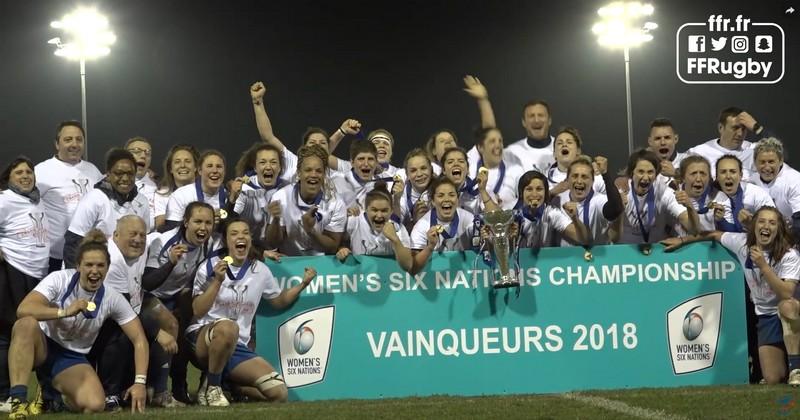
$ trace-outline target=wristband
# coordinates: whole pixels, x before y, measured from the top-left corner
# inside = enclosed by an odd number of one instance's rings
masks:
[[[343,129],[341,127],[338,129],[339,133],[340,131],[342,135],[345,136],[348,134],[346,133],[345,133]]]
[[[758,123],[755,123],[753,127],[753,133],[758,134],[759,134],[760,130],[764,129],[763,128],[763,126]]]
[[[145,385],[147,381],[147,376],[145,375],[135,375],[135,378],[134,383],[137,384],[141,384]]]

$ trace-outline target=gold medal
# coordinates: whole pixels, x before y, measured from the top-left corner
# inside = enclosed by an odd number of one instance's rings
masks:
[[[222,209],[219,210],[219,215],[220,219],[226,219],[228,216],[228,214],[226,210]]]
[[[480,167],[478,171],[479,175],[482,174],[488,174],[489,171],[488,168],[484,167]]]
[[[437,225],[436,228],[436,232],[438,233],[442,233],[444,231],[445,227],[442,225]]]
[[[588,262],[592,260],[593,258],[592,252],[588,250],[587,249],[584,253],[584,260]]]
[[[241,179],[242,183],[246,184],[250,182],[250,177],[246,175],[245,175],[241,177]]]
[[[87,303],[87,307],[86,309],[90,312],[92,312],[96,310],[96,305],[94,302],[90,301]]]
[[[223,262],[224,261],[229,265],[233,264],[234,260],[231,256],[227,256],[223,258]]]

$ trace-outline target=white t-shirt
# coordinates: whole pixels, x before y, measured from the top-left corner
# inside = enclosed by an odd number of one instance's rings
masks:
[[[220,209],[221,206],[224,207],[227,200],[227,191],[221,186],[217,193],[209,195],[200,189],[200,193],[198,196],[198,187],[200,182],[199,179],[194,183],[186,185],[175,190],[171,195],[168,202],[166,210],[166,221],[182,221],[186,207],[191,203],[197,201],[204,202],[212,206],[215,211]]]
[[[274,299],[280,295],[281,290],[268,267],[260,261],[253,261],[244,273],[240,273],[243,267],[229,266],[230,273],[234,276],[226,275],[212,306],[208,312],[189,326],[185,332],[189,333],[198,329],[219,319],[229,319],[235,321],[239,327],[239,337],[238,344],[245,345],[250,341],[251,324],[261,299]],[[213,268],[219,260],[219,256],[214,256],[198,269],[194,282],[193,296],[199,296],[206,290],[214,279]]]
[[[247,221],[254,238],[259,237],[263,237],[265,227],[269,222],[270,218],[266,207],[273,195],[280,188],[263,189],[257,184],[258,180],[251,180],[251,183],[243,185],[241,191],[238,196],[234,207],[234,211]]]
[[[593,245],[602,245],[609,244],[608,230],[610,223],[603,214],[603,208],[608,201],[607,195],[597,192],[593,192],[587,214],[586,199],[577,203],[577,209],[578,219],[582,221],[586,226],[591,236]],[[570,196],[570,191],[565,191],[558,196],[558,201],[562,205],[571,201]],[[571,246],[573,245],[563,238],[561,240],[561,246]]]
[[[63,259],[64,236],[74,213],[82,197],[94,188],[95,184],[103,178],[101,172],[91,163],[84,160],[73,166],[54,157],[40,163],[35,166],[36,183],[41,195],[41,200],[45,207],[45,212],[49,222],[49,231],[50,257],[57,259]]]
[[[158,268],[168,263],[170,250],[174,246],[180,244],[187,244],[190,250],[180,257],[170,273],[162,284],[151,292],[155,296],[161,299],[170,299],[183,289],[191,286],[194,278],[195,272],[202,264],[210,253],[220,248],[221,244],[216,236],[208,239],[206,245],[195,247],[187,243],[183,235],[179,233],[179,227],[166,232],[153,234],[153,238],[148,247],[146,268]]]
[[[488,168],[487,192],[496,203],[500,200],[500,206],[504,209],[512,209],[516,205],[517,199],[517,188],[519,179],[525,172],[521,166],[513,161],[503,161],[504,171],[501,170],[501,166],[493,168]],[[470,161],[469,168],[469,174],[472,179],[476,179],[479,168],[478,161],[474,162]],[[484,207],[481,202],[481,209]],[[500,178],[502,172],[502,181]]]
[[[468,211],[461,208],[456,208],[456,217],[448,223],[444,224],[436,218],[434,209],[422,216],[414,226],[410,235],[410,248],[416,250],[423,250],[427,245],[427,233],[432,225],[440,224],[444,226],[444,231],[439,234],[438,242],[435,248],[436,251],[461,251],[470,249],[473,243],[472,239],[475,234],[474,215]]]
[[[295,191],[295,185],[288,185],[275,192],[269,202],[276,201],[281,202],[282,216],[279,222],[281,227],[285,228],[286,236],[283,243],[279,246],[279,250],[283,253],[290,256],[309,255],[324,255],[317,242],[306,233],[302,226],[301,218],[312,203],[306,203],[299,197],[299,193]],[[322,233],[326,231],[333,233],[341,233],[345,231],[347,215],[344,203],[337,198],[326,196],[324,193],[318,204],[318,220],[314,227],[317,232]]]
[[[283,164],[282,171],[279,178],[284,184],[289,184],[293,182],[297,171],[297,166],[298,160],[297,155],[286,147],[284,147],[282,152]]]
[[[105,286],[124,294],[128,294],[130,298],[130,305],[136,314],[140,314],[143,296],[142,285],[142,278],[147,261],[147,255],[145,254],[133,260],[129,260],[122,255],[114,240],[108,241],[108,248],[111,258],[111,262],[104,283]]]
[[[70,289],[74,276],[77,272],[73,269],[68,269],[51,273],[40,282],[33,290],[45,296],[50,305],[63,309],[69,307],[75,300],[84,299],[96,302],[95,317],[89,318],[83,313],[70,317],[45,321],[39,321],[39,326],[45,335],[66,349],[83,354],[88,354],[96,339],[105,320],[112,319],[119,325],[125,325],[138,317],[126,300],[119,292],[107,287],[102,288],[102,300],[99,299],[100,291],[89,293],[82,288],[77,280]]]
[[[44,204],[41,200],[38,204],[34,204],[26,197],[9,190],[2,190],[0,194],[0,249],[4,255],[4,259],[12,266],[21,272],[37,279],[41,279],[47,274],[50,254],[48,237],[49,223]]]
[[[395,255],[391,241],[381,232],[375,232],[370,225],[366,218],[366,212],[360,215],[347,217],[347,231],[350,238],[350,248],[353,254],[358,255]],[[401,242],[406,248],[410,248],[410,241],[408,233],[404,227],[396,223],[390,221],[387,223],[394,223],[397,235]]]
[[[383,178],[377,176],[368,181],[360,181],[352,171],[342,173],[338,173],[330,178],[330,181],[333,185],[337,198],[343,202],[346,208],[350,208],[357,206],[363,209],[365,205],[366,194],[370,192],[375,187],[375,182]],[[382,179],[389,185],[392,181],[391,176],[387,179]]]
[[[167,207],[171,193],[167,190],[163,189],[157,191],[154,196],[153,207],[153,217],[154,219],[159,216],[165,216]]]
[[[629,244],[657,243],[667,237],[667,226],[675,223],[683,212],[687,211],[685,207],[676,201],[674,191],[670,189],[663,183],[655,182],[652,187],[653,195],[653,210],[656,214],[652,217],[653,223],[648,223],[651,219],[647,196],[640,196],[632,189],[627,193],[628,198],[623,217],[623,231],[621,235],[620,243]],[[640,226],[637,215],[638,208],[642,223],[649,235],[646,241]]]
[[[719,139],[713,139],[689,149],[685,155],[695,155],[705,157],[709,162],[711,166],[711,174],[712,178],[716,179],[716,161],[724,155],[730,154],[739,158],[742,163],[742,180],[748,180],[754,171],[753,150],[753,144],[748,141],[744,141],[739,149],[735,150],[726,149],[718,143]]]
[[[558,246],[559,236],[572,222],[564,210],[558,207],[549,205],[545,205],[540,216],[532,215],[527,216],[521,210],[516,219],[520,226],[520,237],[519,248],[530,248],[551,247]]]
[[[117,221],[122,217],[128,215],[140,216],[146,225],[146,231],[150,230],[149,206],[146,198],[140,193],[131,201],[121,205],[115,200],[109,198],[101,189],[93,189],[80,201],[67,230],[80,236],[85,236],[91,229],[96,228],[105,233],[107,237],[111,237],[116,229]]]
[[[792,226],[792,215],[797,212],[800,212],[800,173],[785,163],[784,163],[777,176],[771,183],[764,183],[758,174],[754,173],[749,182],[753,184],[768,190],[769,194],[773,200],[777,208],[781,213],[788,224]]]
[[[138,178],[135,182],[139,194],[143,195],[148,200],[150,219],[145,221],[148,222],[151,230],[153,230],[155,226],[155,197],[158,187],[149,174],[145,174],[142,178]]]
[[[762,279],[761,270],[753,263],[752,268],[748,268],[747,263],[750,253],[747,243],[747,233],[740,233],[724,232],[721,237],[721,244],[736,255],[744,271],[747,284],[750,290],[750,297],[755,306],[756,315],[777,315],[779,299],[766,280]],[[768,253],[764,253],[764,257],[778,278],[796,282],[800,279],[800,255],[795,249],[790,248],[777,263],[773,262]],[[795,297],[799,296],[795,290]]]
[[[743,208],[753,214],[761,207],[766,205],[771,206],[775,205],[768,191],[763,188],[753,184],[742,182],[740,183],[743,193]],[[720,191],[716,193],[713,201],[721,204],[725,207],[724,214],[724,219],[729,223],[735,223],[732,208],[731,198],[727,196],[724,192]]]
[[[532,170],[536,170],[542,173],[546,173],[546,171],[555,160],[553,153],[553,145],[555,140],[553,136],[550,136],[550,141],[546,147],[540,148],[531,147],[528,143],[527,138],[523,138],[515,142],[504,149],[504,160],[509,159],[513,161],[515,160],[520,163],[523,169],[523,173]]]

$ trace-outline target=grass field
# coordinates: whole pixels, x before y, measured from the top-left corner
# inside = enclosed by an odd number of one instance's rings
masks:
[[[294,402],[283,404],[249,403],[235,404],[223,410],[196,406],[178,410],[150,409],[135,418],[202,419],[208,418],[241,419],[267,418],[272,419],[348,419],[352,418],[447,419],[481,418],[524,419],[763,419],[800,418],[800,390],[786,386],[746,386],[696,387],[667,389],[643,389],[612,391],[592,391],[566,394],[483,397],[461,397],[439,396],[416,398],[373,400],[347,400],[316,402]],[[114,419],[133,418],[129,413],[116,413],[93,417]],[[78,415],[44,415],[44,419],[77,419]]]

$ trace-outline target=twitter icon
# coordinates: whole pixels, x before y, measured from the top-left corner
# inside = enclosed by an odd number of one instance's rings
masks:
[[[714,51],[720,51],[725,48],[727,40],[727,37],[721,37],[716,39],[712,37],[711,39],[712,49]]]

